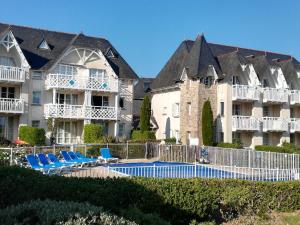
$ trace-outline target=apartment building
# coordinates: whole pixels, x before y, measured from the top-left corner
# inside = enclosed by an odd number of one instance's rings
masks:
[[[272,145],[280,145],[285,141],[300,144],[300,63],[292,56],[283,54],[211,43],[206,42],[204,35],[199,35],[194,41],[190,40],[183,41],[157,76],[152,85],[152,99],[153,115],[158,123],[157,138],[161,139],[169,137],[175,137],[183,143],[191,142],[201,144],[202,142],[201,116],[203,104],[206,100],[210,100],[214,117],[215,141],[220,142],[232,142],[238,140],[246,147],[252,147],[263,144]]]
[[[117,137],[129,136],[132,126],[133,104],[133,84],[138,78],[133,70],[107,39],[88,36],[81,33],[77,34],[66,33],[5,24],[0,24],[0,86],[1,90],[0,107],[0,135],[10,140],[16,139],[18,135],[18,126],[24,125],[44,128],[47,132],[48,122],[53,123],[56,127],[56,143],[62,144],[71,143],[82,143],[83,125],[92,123],[101,124],[104,129],[104,134]],[[47,138],[50,135],[48,131]]]

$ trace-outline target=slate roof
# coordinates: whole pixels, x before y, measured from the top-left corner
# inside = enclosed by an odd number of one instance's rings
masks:
[[[147,92],[149,92],[151,89],[151,84],[155,78],[139,78],[138,82],[134,87],[134,98],[135,100],[139,100],[143,99]],[[145,90],[144,88],[144,84],[147,82],[151,83],[150,84],[150,88],[149,90]]]
[[[300,63],[289,55],[258,50],[211,43],[206,42],[205,37],[202,35],[197,37],[195,41],[190,40],[186,40],[182,42],[167,62],[166,64],[158,74],[152,85],[152,89],[156,89],[168,87],[175,85],[179,81],[184,68],[188,68],[187,73],[190,78],[198,78],[204,75],[206,72],[208,65],[213,65],[220,79],[224,77],[222,76],[228,74],[233,74],[242,68],[237,64],[252,63],[257,71],[258,75],[262,73],[265,69],[273,65],[282,66],[284,65],[278,62],[282,62],[290,60],[293,64],[293,68],[300,69]]]
[[[32,69],[41,70],[48,70],[56,61],[70,46],[79,47],[83,47],[102,50],[103,55],[107,53],[110,48],[113,52],[115,57],[111,58],[105,55],[106,58],[119,78],[135,79],[139,78],[134,71],[112,45],[108,40],[102,38],[87,36],[81,33],[76,35],[76,34],[52,31],[21,26],[12,25],[0,23],[0,34],[4,32],[8,29],[12,31],[24,54]],[[38,48],[39,44],[45,39],[51,50],[43,50]]]

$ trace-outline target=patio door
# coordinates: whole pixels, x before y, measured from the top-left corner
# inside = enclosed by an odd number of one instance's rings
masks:
[[[67,121],[63,122],[59,122],[57,129],[57,143],[60,144],[76,144],[77,142],[77,123],[75,122],[70,121]]]

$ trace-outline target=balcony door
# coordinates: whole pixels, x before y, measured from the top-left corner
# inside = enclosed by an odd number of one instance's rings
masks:
[[[92,96],[92,106],[105,107],[109,106],[109,100],[108,96]]]
[[[71,94],[57,93],[56,99],[56,103],[58,104],[69,105],[78,105],[78,95],[76,94]]]
[[[14,118],[12,117],[7,117],[1,116],[0,119],[0,137],[3,137],[7,139],[12,141],[13,139],[13,122]]]
[[[14,99],[15,97],[15,87],[1,87],[1,98],[4,99]]]
[[[59,122],[59,123],[57,127],[57,143],[60,144],[76,144],[77,140],[76,134],[77,128],[77,123],[75,122],[70,122],[66,121],[64,122]]]

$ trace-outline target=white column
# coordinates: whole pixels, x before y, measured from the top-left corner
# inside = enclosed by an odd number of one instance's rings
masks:
[[[117,118],[118,120],[118,115],[119,101],[119,94],[116,94],[115,97],[115,109],[117,113]]]
[[[87,110],[91,110],[91,91],[85,91],[84,94],[84,104],[83,102],[84,111],[85,115],[87,113],[89,113],[91,112]],[[86,124],[90,124],[91,122],[91,120],[89,119],[84,119],[84,125]]]
[[[118,135],[118,126],[119,122],[117,121],[115,121],[114,128],[114,136],[117,137]]]
[[[52,104],[55,104],[56,102],[56,97],[57,91],[54,87],[53,91],[52,102]]]

